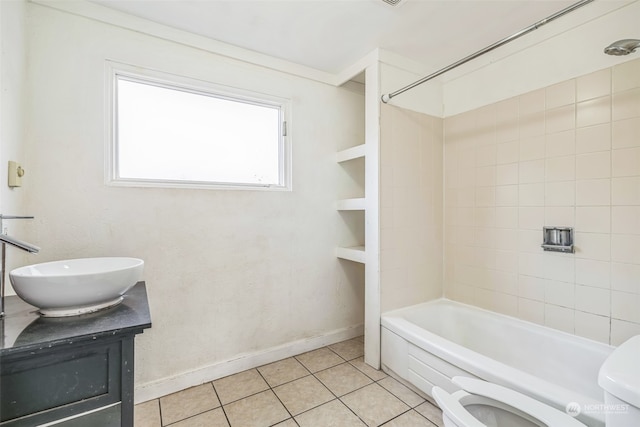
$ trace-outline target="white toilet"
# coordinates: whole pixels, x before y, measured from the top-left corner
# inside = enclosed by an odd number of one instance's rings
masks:
[[[502,386],[476,379],[464,377],[453,377],[452,382],[463,390],[450,394],[437,386],[432,389],[433,396],[443,412],[444,427],[584,427],[586,426],[569,415],[529,397]]]
[[[438,387],[432,388],[432,395],[442,410],[445,427],[585,427],[585,425],[566,413],[551,407],[536,400],[507,388],[480,380],[464,377],[453,377],[452,382],[462,389],[451,394]],[[604,404],[602,408],[591,409],[605,411],[606,427],[640,427],[640,335],[630,339],[614,350],[600,368],[598,383],[604,390]]]
[[[598,379],[598,385],[604,389],[605,414],[607,427],[633,427],[640,426],[640,335],[631,338],[615,349],[600,368]]]

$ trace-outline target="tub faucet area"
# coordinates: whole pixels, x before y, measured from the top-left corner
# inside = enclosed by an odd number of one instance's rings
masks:
[[[31,253],[39,253],[40,248],[34,245],[9,236],[3,233],[4,228],[2,222],[6,219],[33,219],[33,216],[26,216],[4,215],[0,214],[0,232],[1,252],[1,263],[0,286],[0,318],[4,317],[5,280],[6,260],[6,244],[10,245]]]

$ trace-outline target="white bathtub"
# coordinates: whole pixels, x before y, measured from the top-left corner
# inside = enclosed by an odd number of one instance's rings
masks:
[[[610,346],[510,317],[445,299],[441,299],[386,313],[382,316],[382,364],[384,370],[402,378],[430,396],[434,384],[450,392],[458,390],[449,379],[457,375],[475,377],[506,386],[564,411],[568,403],[577,401],[581,406],[603,404],[604,394],[597,384],[598,369],[614,348]],[[604,426],[604,415],[583,413],[577,417],[585,424],[595,427]]]

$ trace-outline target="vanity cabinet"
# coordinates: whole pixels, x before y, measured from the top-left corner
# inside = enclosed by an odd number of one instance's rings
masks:
[[[145,283],[140,281],[126,294],[121,304],[95,313],[65,318],[45,318],[38,315],[36,309],[14,296],[5,299],[6,317],[0,321],[3,337],[0,350],[0,427],[26,427],[52,423],[64,427],[90,427],[133,426],[134,354],[134,337],[151,326]]]

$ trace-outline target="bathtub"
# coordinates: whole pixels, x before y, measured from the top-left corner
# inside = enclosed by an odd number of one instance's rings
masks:
[[[382,314],[381,323],[381,358],[383,370],[408,382],[429,396],[434,385],[451,392],[459,389],[449,380],[455,376],[460,375],[478,378],[508,387],[564,411],[568,403],[577,402],[584,408],[597,408],[603,404],[604,394],[597,384],[598,370],[614,347],[521,320],[445,299],[441,299]],[[604,414],[586,410],[576,418],[589,426],[604,427]]]

